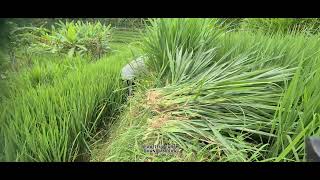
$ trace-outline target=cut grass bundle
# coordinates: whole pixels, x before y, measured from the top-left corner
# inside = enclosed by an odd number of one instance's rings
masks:
[[[1,140],[2,160],[9,161],[63,161],[86,160],[85,156],[90,152],[90,140],[94,139],[98,127],[100,127],[104,121],[110,120],[114,116],[123,100],[122,85],[120,77],[120,70],[125,63],[131,56],[131,50],[127,49],[121,53],[105,58],[96,63],[88,65],[84,68],[75,70],[62,77],[57,77],[53,85],[40,85],[34,88],[31,88],[22,94],[17,93],[14,97],[10,98],[1,105],[2,109],[1,116]]]
[[[189,69],[189,73],[181,75],[179,81],[173,81],[171,85],[155,90],[160,98],[153,104],[152,100],[150,107],[154,108],[155,116],[151,121],[151,130],[154,131],[153,127],[160,132],[154,134],[162,135],[155,138],[166,137],[178,144],[186,151],[197,151],[206,147],[208,151],[212,152],[212,148],[221,152],[215,152],[213,157],[207,157],[211,160],[251,161],[253,157],[257,161],[256,154],[268,137],[272,137],[275,135],[268,133],[271,129],[271,120],[277,108],[278,102],[283,91],[280,84],[290,79],[294,69],[289,69],[284,67],[274,68],[255,69],[262,62],[268,61],[268,59],[257,59],[254,54],[243,54],[237,57],[230,58],[227,54],[224,58],[219,59],[215,59],[215,54],[213,50],[206,52],[199,52],[190,59],[186,58],[192,56],[178,53],[176,58],[170,60],[169,64],[178,68]],[[170,66],[171,72],[176,75],[181,74],[175,68]],[[193,65],[189,67],[186,65],[197,63],[202,66]],[[217,160],[217,154],[222,157]]]
[[[101,160],[112,161],[144,161],[152,159],[152,161],[176,160],[181,161],[229,161],[257,161],[263,159],[269,137],[275,137],[270,133],[272,126],[272,119],[283,91],[280,84],[292,77],[293,70],[284,67],[275,69],[269,68],[254,70],[263,61],[269,61],[263,58],[256,62],[255,53],[248,54],[244,53],[236,57],[229,56],[231,52],[221,59],[216,59],[216,48],[205,52],[200,51],[191,56],[192,53],[178,51],[175,58],[170,58],[169,68],[173,74],[180,75],[175,77],[172,84],[164,87],[154,89],[138,94],[138,101],[121,120],[115,129],[111,140],[104,153],[108,157],[97,157]],[[143,151],[143,145],[162,145],[169,143],[177,144],[184,150],[182,154],[170,156],[154,156]],[[187,74],[179,73],[179,68],[188,70]]]

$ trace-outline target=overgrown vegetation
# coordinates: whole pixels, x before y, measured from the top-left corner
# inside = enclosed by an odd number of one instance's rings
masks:
[[[305,137],[312,135],[319,135],[319,104],[318,89],[315,84],[319,82],[318,76],[319,68],[319,36],[309,36],[308,31],[301,31],[294,34],[290,33],[274,32],[272,36],[262,31],[245,32],[241,31],[227,33],[216,29],[212,30],[216,40],[206,42],[207,38],[197,45],[189,46],[188,41],[197,42],[194,37],[203,38],[200,24],[206,24],[209,20],[200,19],[166,20],[155,20],[146,37],[146,52],[149,57],[148,62],[154,69],[155,84],[145,90],[137,92],[136,96],[127,107],[127,112],[113,128],[111,138],[94,156],[95,160],[104,161],[305,161],[304,142]],[[162,145],[170,143],[177,144],[182,149],[181,153],[170,155],[151,154],[144,151],[143,146],[148,145]],[[193,26],[193,21],[197,21],[198,25]],[[183,33],[192,35],[183,37]],[[189,26],[196,28],[179,28]],[[158,83],[160,77],[162,83]]]
[[[5,161],[175,161],[242,161],[246,162],[257,161],[261,162],[272,161],[297,162],[306,160],[304,141],[307,136],[320,136],[320,90],[317,86],[320,82],[320,38],[318,27],[319,19],[273,18],[231,19],[151,19],[143,23],[147,27],[140,29],[121,29],[93,21],[62,21],[51,28],[45,26],[15,27],[11,34],[11,60],[6,80],[8,91],[0,105],[0,160]],[[133,96],[126,97],[126,87],[120,76],[121,68],[132,59],[142,55],[150,73],[136,77]],[[176,145],[178,151],[172,152],[151,153],[146,151],[146,145]]]
[[[118,115],[119,107],[124,100],[123,87],[119,72],[121,68],[132,56],[131,48],[121,48],[121,53],[105,57],[94,63],[90,63],[90,60],[79,57],[66,57],[62,59],[58,57],[45,56],[41,57],[33,57],[34,64],[21,70],[17,73],[10,74],[10,97],[5,102],[1,104],[1,149],[2,160],[9,161],[63,161],[86,160],[90,152],[90,144],[94,142],[95,138],[103,134],[97,133]]]
[[[219,34],[221,34],[222,30],[217,30],[217,23],[209,19],[165,19],[155,19],[150,22],[151,26],[148,27],[143,43],[144,50],[148,55],[151,60],[147,62],[149,68],[156,72],[159,76],[160,79],[163,76],[171,76],[171,80],[174,80],[173,74],[168,73],[170,64],[169,57],[174,58],[178,55],[176,52],[184,53],[187,51],[191,51],[195,52],[200,51],[205,51],[209,49],[211,45],[215,43]]]
[[[6,78],[5,73],[8,61],[8,57],[6,55],[6,51],[8,40],[6,37],[9,31],[9,29],[7,25],[7,19],[2,18],[1,20],[0,18],[0,104],[3,98],[3,97],[7,91],[5,80]]]
[[[11,42],[12,51],[16,52],[18,48],[23,51],[22,56],[29,56],[33,54],[49,54],[47,53],[55,54],[57,53],[62,54],[66,54],[70,57],[77,55],[89,55],[95,58],[100,58],[106,53],[110,51],[109,43],[111,27],[103,25],[99,22],[94,24],[88,22],[84,23],[80,21],[74,22],[73,21],[64,23],[61,21],[55,24],[56,25],[49,29],[42,27],[16,27],[11,33]]]
[[[263,32],[272,34],[275,33],[294,33],[303,31],[307,31],[312,34],[320,32],[319,31],[320,19],[318,18],[245,18],[241,23],[241,28],[245,30],[254,31],[263,31]]]

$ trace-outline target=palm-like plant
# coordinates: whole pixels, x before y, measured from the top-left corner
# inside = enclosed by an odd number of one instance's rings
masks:
[[[51,30],[41,27],[28,27],[18,28],[12,32],[14,39],[12,42],[19,45],[19,48],[23,47],[27,49],[27,53],[35,53],[39,54],[46,53],[52,53],[67,54],[68,56],[81,55],[90,55],[96,58],[99,58],[110,50],[109,43],[110,34],[111,30],[111,26],[106,26],[99,23],[84,23],[80,21],[76,22],[65,22],[59,21],[56,26],[52,26]]]

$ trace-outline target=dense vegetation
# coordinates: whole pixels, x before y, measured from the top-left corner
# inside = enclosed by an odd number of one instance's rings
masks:
[[[319,36],[309,36],[309,32],[302,30],[294,34],[290,33],[276,32],[271,35],[263,31],[241,31],[226,33],[213,26],[220,26],[214,22],[210,29],[210,21],[203,19],[177,19],[167,20],[162,19],[153,21],[152,26],[148,31],[144,42],[145,50],[149,58],[147,62],[154,71],[155,83],[147,89],[141,87],[136,95],[128,105],[128,110],[114,127],[112,135],[96,154],[93,160],[106,161],[303,161],[305,157],[304,148],[304,138],[311,135],[319,135],[319,99],[316,84],[318,83],[319,57],[318,51],[319,41]],[[181,154],[167,155],[150,154],[144,151],[143,146],[153,144],[178,144],[182,150]],[[180,27],[194,27],[192,28],[178,28]]]
[[[320,136],[320,90],[317,86],[320,82],[320,38],[318,27],[319,19],[245,19],[185,19],[151,19],[138,29],[127,30],[102,21],[58,21],[49,26],[12,26],[9,48],[10,61],[5,79],[8,91],[0,105],[0,160],[6,161],[209,161],[305,161],[304,138],[313,135]],[[137,78],[133,96],[126,97],[126,87],[120,76],[121,68],[132,59],[144,55],[149,73]],[[145,151],[145,146],[175,144],[180,151],[173,153],[151,153]],[[141,20],[132,19],[133,23]]]
[[[6,88],[6,84],[4,80],[6,77],[4,74],[7,64],[8,57],[6,56],[7,52],[7,50],[6,52],[8,42],[8,38],[6,38],[9,32],[9,28],[6,25],[7,20],[5,18],[1,18],[3,19],[0,19],[0,104],[1,102],[3,97],[7,91]]]

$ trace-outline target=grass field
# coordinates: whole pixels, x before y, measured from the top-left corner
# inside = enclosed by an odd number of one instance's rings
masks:
[[[160,161],[235,162],[295,162],[306,161],[305,137],[320,135],[320,90],[317,86],[320,82],[320,37],[316,28],[317,20],[306,20],[299,22],[295,19],[290,20],[274,19],[242,20],[237,26],[237,31],[227,25],[221,26],[220,20],[214,19],[151,19],[148,26],[143,29],[111,29],[106,40],[100,41],[99,37],[110,30],[104,30],[104,26],[92,24],[77,24],[77,29],[89,29],[91,33],[82,32],[78,34],[71,25],[59,27],[58,33],[41,29],[27,34],[33,49],[15,47],[16,55],[11,63],[4,82],[7,90],[0,103],[0,161],[129,161],[156,162]],[[121,78],[121,69],[129,62],[143,54],[149,73],[138,77],[135,82],[134,95],[127,97],[127,88]],[[59,45],[45,41],[47,39],[54,39],[64,47],[52,53]],[[172,149],[160,149],[168,144]],[[100,51],[99,47],[106,47],[107,51]],[[96,49],[100,56],[92,56]]]
[[[89,59],[77,57],[72,58],[66,57],[54,57],[50,56],[36,57],[32,57],[32,62],[29,66],[25,66],[17,72],[11,72],[9,81],[10,87],[10,95],[1,105],[1,142],[2,160],[9,161],[72,161],[80,159],[85,160],[86,156],[90,152],[91,144],[98,137],[104,135],[98,132],[117,116],[119,109],[125,98],[123,94],[124,88],[120,76],[121,67],[133,57],[136,48],[132,45],[121,46],[117,45],[119,51],[102,58],[98,61],[94,62]]]

